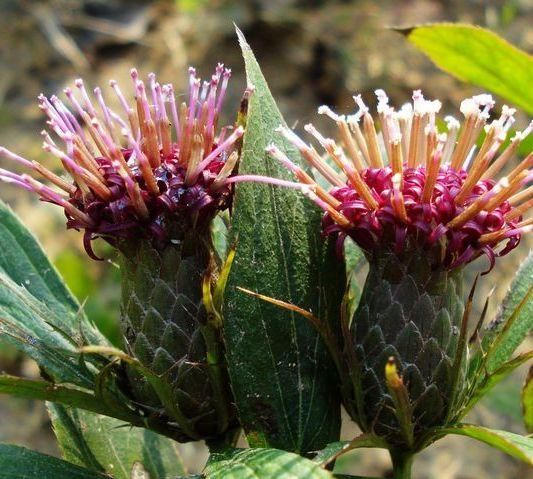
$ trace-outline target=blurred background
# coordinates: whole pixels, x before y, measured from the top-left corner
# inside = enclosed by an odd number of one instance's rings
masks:
[[[533,3],[529,0],[488,1],[468,0],[396,0],[391,2],[359,0],[168,0],[162,1],[103,0],[58,0],[40,1],[0,0],[0,144],[54,168],[56,164],[42,153],[40,132],[45,124],[35,99],[40,92],[60,95],[63,89],[81,75],[89,85],[107,87],[110,78],[120,81],[129,94],[129,69],[135,65],[144,76],[153,70],[163,82],[173,82],[178,92],[185,87],[187,66],[195,65],[203,76],[209,76],[219,60],[234,70],[225,115],[230,123],[245,85],[243,66],[232,23],[241,27],[256,55],[288,124],[299,127],[310,121],[327,130],[329,124],[316,115],[316,107],[324,103],[343,113],[354,111],[351,95],[359,92],[374,105],[373,90],[383,87],[398,106],[410,98],[412,90],[421,88],[428,97],[441,99],[445,113],[456,113],[461,99],[480,91],[445,74],[388,27],[436,21],[468,22],[488,27],[530,53],[533,46]],[[118,343],[118,270],[112,262],[97,262],[87,259],[78,233],[65,231],[61,209],[39,203],[30,195],[1,183],[0,198],[9,203],[36,234],[73,291],[105,334]],[[421,454],[415,466],[416,478],[521,478],[527,476],[527,468],[491,448],[458,436],[445,439]],[[51,454],[58,454],[44,406],[40,403],[18,400],[0,395],[0,441],[27,446]],[[526,372],[523,368],[499,386],[473,411],[471,420],[496,428],[524,433],[518,393]],[[493,307],[503,297],[512,274],[533,244],[531,239],[497,265],[498,271],[482,279],[477,295],[481,302],[493,290]],[[367,450],[341,458],[337,472],[385,476],[390,471],[387,455]],[[39,375],[36,366],[0,342],[0,371],[33,377]],[[179,446],[192,473],[201,469],[207,453],[201,444]],[[345,420],[343,439],[353,437],[357,429]],[[518,128],[525,127],[526,118],[519,117]],[[486,265],[481,261],[471,270],[482,270]]]

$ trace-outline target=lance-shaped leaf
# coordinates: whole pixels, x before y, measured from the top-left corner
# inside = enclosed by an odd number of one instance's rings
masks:
[[[487,352],[487,369],[491,373],[508,360],[516,349],[533,329],[533,251],[522,264],[511,284],[509,291],[503,302],[497,319],[490,326],[484,345]]]
[[[531,77],[533,73],[533,60],[531,56],[507,42],[491,31],[475,26],[464,24],[441,23],[416,26],[408,28],[398,29],[413,44],[427,55],[439,67],[463,81],[479,86],[502,97],[525,110],[529,114],[533,113],[533,91],[530,85]]]
[[[78,353],[78,347],[85,342],[107,344],[106,340],[86,317],[33,236],[21,223],[9,207],[0,201],[0,335],[37,361],[40,366],[58,382],[69,382],[84,387],[92,387],[95,371],[86,365]]]
[[[320,234],[320,213],[309,200],[297,192],[273,186],[241,183],[236,189],[231,235],[238,243],[227,290],[225,308],[225,337],[229,370],[239,415],[251,446],[267,446],[301,452],[320,449],[328,443],[338,439],[340,418],[336,373],[322,340],[313,326],[293,312],[271,305],[237,290],[238,286],[290,303],[309,311],[324,321],[338,322],[340,305],[345,287],[345,274],[343,266],[335,257],[333,245],[324,242]],[[295,163],[302,164],[299,155],[275,130],[284,121],[276,105],[251,49],[239,30],[238,35],[244,58],[249,86],[253,91],[250,98],[239,173],[258,174],[291,180],[289,173],[264,151],[272,141],[280,146]]]
[[[522,408],[525,426],[529,434],[533,433],[533,366],[531,366],[527,377],[523,387],[521,396]]]
[[[385,440],[370,433],[363,433],[356,437],[351,441],[339,441],[328,444],[325,448],[318,452],[312,461],[324,467],[334,461],[339,457],[344,454],[355,449],[364,448],[387,448],[388,446]]]
[[[136,464],[142,464],[142,469],[153,478],[175,477],[186,473],[185,469],[175,442],[148,430],[134,427],[119,420],[80,410],[69,410],[62,405],[48,404],[55,431],[64,458],[75,464],[111,474],[116,479],[130,479],[131,473]]]
[[[456,426],[440,429],[437,434],[441,437],[448,434],[455,434],[469,437],[485,443],[533,466],[533,438],[519,435],[507,431],[495,430],[490,429],[479,426],[467,424],[460,424]]]
[[[6,204],[0,201],[0,269],[17,285],[21,286],[27,293],[45,304],[52,313],[48,318],[49,322],[76,340],[82,332],[88,343],[108,343],[91,321],[84,315],[79,305],[43,251],[38,242]]]
[[[479,332],[483,322],[484,312],[480,318],[470,341],[472,348],[471,356],[468,364],[467,377],[468,387],[463,398],[464,406],[455,419],[460,419],[486,392],[521,364],[529,359],[528,352],[510,360],[516,349],[531,331],[533,327],[533,253],[530,253],[516,274],[495,319],[487,326],[481,338]]]
[[[251,448],[253,449],[234,449],[224,453],[212,455],[204,471],[206,479],[330,479],[334,476],[312,461],[292,453],[275,449]]]
[[[484,396],[495,386],[517,368],[523,364],[533,359],[533,351],[522,354],[503,364],[496,370],[489,374],[484,375],[481,382],[476,382],[469,395],[468,395],[466,404],[462,410],[458,413],[457,418],[458,420],[462,417]]]
[[[111,476],[75,465],[57,458],[46,455],[21,447],[0,444],[0,479],[12,479],[16,478],[25,479],[41,479],[45,478],[62,479],[110,479]]]

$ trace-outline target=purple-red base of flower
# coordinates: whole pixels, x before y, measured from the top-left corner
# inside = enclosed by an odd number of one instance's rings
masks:
[[[176,228],[170,228],[165,224],[170,219],[173,224],[179,224],[186,229],[206,224],[217,212],[226,208],[230,203],[232,185],[217,185],[214,189],[213,184],[225,163],[219,159],[212,160],[198,177],[194,184],[186,184],[187,167],[179,164],[178,158],[174,155],[162,159],[160,166],[153,171],[160,194],[154,195],[148,191],[142,174],[138,168],[132,168],[133,182],[139,186],[139,191],[147,210],[147,216],[143,219],[133,204],[124,179],[117,171],[111,161],[104,157],[96,158],[112,196],[109,200],[104,200],[94,195],[86,196],[79,187],[68,201],[77,208],[87,214],[92,222],[88,223],[65,212],[67,217],[67,228],[84,230],[84,246],[89,256],[94,259],[101,259],[96,256],[91,245],[93,239],[100,237],[115,245],[117,240],[144,237],[153,240],[155,245],[162,246],[168,241],[176,239],[168,236]],[[128,160],[132,150],[123,150],[124,157]]]
[[[430,202],[422,202],[422,196],[426,179],[425,167],[405,168],[401,190],[405,207],[406,219],[400,219],[392,204],[395,193],[392,168],[388,166],[380,168],[366,168],[360,175],[371,190],[379,204],[378,208],[371,210],[353,187],[334,187],[329,193],[342,204],[338,209],[354,226],[348,228],[340,225],[326,212],[323,219],[323,231],[325,235],[335,234],[338,239],[338,247],[341,252],[346,236],[350,237],[364,250],[370,252],[380,248],[385,248],[400,253],[411,247],[421,247],[427,250],[429,256],[435,258],[435,265],[453,268],[466,264],[484,253],[489,258],[491,270],[497,256],[504,256],[519,244],[520,234],[515,228],[522,216],[506,222],[505,215],[513,209],[507,200],[490,211],[481,211],[461,226],[453,229],[447,225],[473,203],[494,187],[496,183],[490,179],[479,181],[465,201],[457,204],[455,200],[468,174],[463,170],[456,171],[450,166],[440,168]],[[504,248],[496,254],[495,249],[500,240],[492,243],[480,243],[480,236],[507,229],[511,232]]]

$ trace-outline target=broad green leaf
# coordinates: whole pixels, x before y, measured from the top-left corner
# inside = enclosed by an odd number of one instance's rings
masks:
[[[525,426],[529,434],[533,433],[533,366],[531,366],[527,377],[523,387],[521,396],[522,408]]]
[[[330,479],[334,476],[312,461],[292,453],[275,449],[252,448],[242,450],[236,449],[220,454],[213,454],[204,471],[206,479]]]
[[[439,67],[463,81],[479,86],[502,97],[512,103],[524,109],[529,114],[533,114],[533,90],[531,86],[531,78],[533,74],[533,60],[531,56],[507,42],[491,31],[476,26],[464,24],[438,23],[417,26],[397,30],[406,36],[408,40],[427,55]]]
[[[22,447],[0,444],[0,479],[46,479],[99,479],[109,478],[111,477],[96,471],[92,471],[51,456],[45,455]]]
[[[510,358],[516,349],[533,329],[533,252],[531,252],[518,271],[502,304],[501,310],[496,321],[489,325],[490,330],[487,335],[488,340],[491,340],[491,346],[487,346],[487,342],[483,342],[488,349],[486,366],[489,372],[493,372]]]
[[[345,286],[344,265],[336,259],[333,244],[325,243],[320,234],[320,212],[307,198],[295,191],[267,185],[241,183],[236,189],[231,233],[232,241],[237,240],[237,253],[233,264],[226,294],[225,315],[225,337],[229,370],[239,414],[251,447],[271,447],[300,452],[320,449],[328,443],[338,439],[340,424],[340,409],[335,370],[318,332],[304,319],[293,313],[245,294],[235,288],[240,286],[261,294],[293,304],[308,311],[337,328],[340,306]],[[240,31],[238,32],[247,74],[248,85],[253,91],[250,98],[239,172],[291,179],[290,174],[264,151],[274,141],[295,163],[302,164],[299,154],[274,130],[284,122],[251,49]]]
[[[148,430],[133,427],[119,420],[80,410],[70,410],[60,405],[49,404],[49,409],[54,427],[54,431],[59,443],[64,458],[73,463],[111,474],[116,479],[130,479],[131,472],[135,463],[141,463],[145,471],[149,473],[151,478],[175,477],[186,473],[175,442]]]
[[[533,466],[533,438],[520,435],[505,431],[488,429],[480,426],[465,424],[461,424],[456,426],[440,429],[438,432],[439,435],[454,434],[466,436],[485,443]]]

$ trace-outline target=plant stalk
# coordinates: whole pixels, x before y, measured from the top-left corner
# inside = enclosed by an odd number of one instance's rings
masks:
[[[412,466],[414,458],[414,453],[407,451],[403,451],[391,449],[390,452],[393,467],[394,479],[411,479]]]

